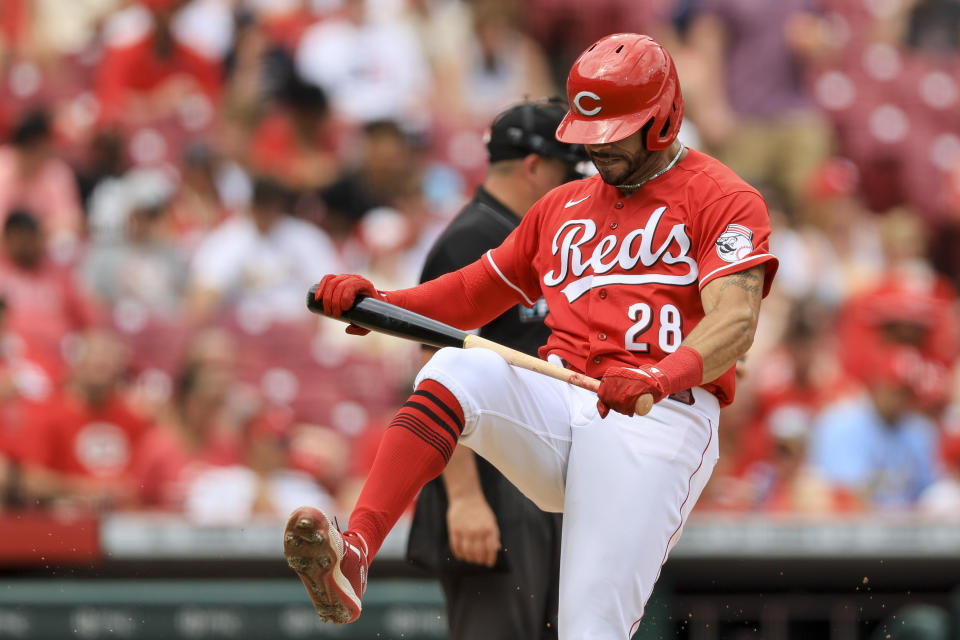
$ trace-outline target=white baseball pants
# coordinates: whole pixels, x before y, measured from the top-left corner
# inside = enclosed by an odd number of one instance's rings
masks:
[[[466,423],[460,442],[488,460],[544,511],[564,512],[559,601],[559,640],[627,640],[634,634],[661,567],[708,480],[718,456],[717,430],[719,406],[713,394],[695,387],[693,406],[665,398],[644,417],[628,417],[612,411],[605,420],[598,417],[596,394],[548,377],[509,365],[489,350],[442,348],[418,374],[417,383],[426,378],[440,382],[454,394],[463,408]]]

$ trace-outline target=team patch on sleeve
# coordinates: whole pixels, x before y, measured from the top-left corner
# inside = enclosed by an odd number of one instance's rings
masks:
[[[747,257],[754,249],[753,240],[753,231],[745,226],[736,224],[729,224],[724,231],[718,238],[715,243],[718,256],[726,262],[733,263],[741,260]]]

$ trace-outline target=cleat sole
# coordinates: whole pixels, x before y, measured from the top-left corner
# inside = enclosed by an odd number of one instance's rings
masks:
[[[338,559],[339,550],[332,537],[336,534],[327,518],[317,510],[302,508],[295,511],[287,523],[284,535],[284,553],[287,564],[301,579],[321,621],[337,624],[349,623],[360,615],[360,603],[340,570]],[[316,514],[312,517],[305,517],[299,513],[306,509]],[[350,589],[349,594],[344,588]]]

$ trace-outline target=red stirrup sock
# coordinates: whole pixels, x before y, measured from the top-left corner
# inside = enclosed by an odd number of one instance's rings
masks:
[[[383,540],[424,484],[436,477],[443,471],[456,445],[464,426],[464,415],[460,404],[448,389],[434,380],[426,379],[419,384],[414,392],[393,419],[383,436],[371,469],[349,521],[349,529],[362,535],[368,546],[368,559],[372,559],[382,544]]]

